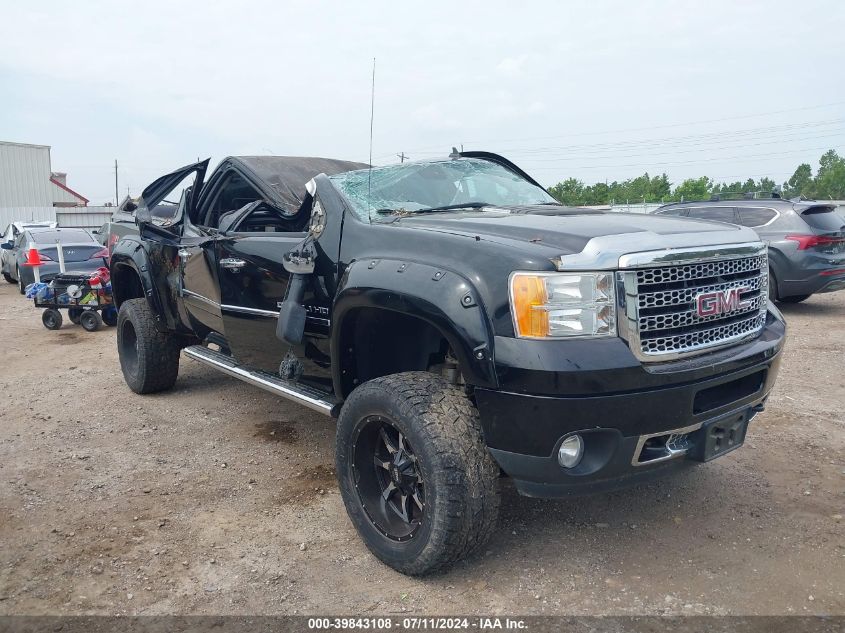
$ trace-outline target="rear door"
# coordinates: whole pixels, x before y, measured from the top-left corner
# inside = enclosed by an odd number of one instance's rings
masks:
[[[185,308],[193,323],[194,330],[200,333],[206,331],[223,333],[224,328],[220,306],[221,302],[216,260],[215,233],[186,222],[182,228],[182,235],[178,243],[179,273],[179,291]],[[191,193],[185,191],[176,214],[187,214],[184,209]]]
[[[178,261],[178,292],[193,328],[200,336],[209,332],[222,332],[223,327],[220,309],[220,295],[216,272],[216,258],[214,246],[214,232],[193,225],[191,221],[196,204],[200,197],[209,159],[179,168],[157,179],[144,190],[135,213],[135,220],[143,239],[160,245],[162,256]]]

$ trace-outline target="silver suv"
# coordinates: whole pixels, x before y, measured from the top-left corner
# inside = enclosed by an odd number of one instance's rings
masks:
[[[845,289],[845,219],[834,204],[807,200],[787,200],[776,197],[768,199],[750,198],[728,200],[715,196],[710,200],[668,204],[657,209],[654,213],[726,222],[752,228],[769,247],[770,282],[769,287],[770,299],[787,303],[799,303],[813,294]]]

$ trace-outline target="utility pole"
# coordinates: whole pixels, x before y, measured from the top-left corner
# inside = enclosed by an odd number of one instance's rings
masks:
[[[115,206],[119,206],[118,181],[118,162],[116,158],[114,163],[115,177]]]
[[[407,157],[408,158],[403,151],[396,155],[400,158],[400,163],[404,163],[404,161]]]

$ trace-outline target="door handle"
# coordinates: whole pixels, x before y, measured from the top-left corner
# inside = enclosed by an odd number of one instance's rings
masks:
[[[221,268],[233,270],[238,270],[244,267],[247,263],[243,260],[234,258],[224,258],[219,261]]]

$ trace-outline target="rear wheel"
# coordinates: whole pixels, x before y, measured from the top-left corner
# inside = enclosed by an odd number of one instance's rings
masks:
[[[499,470],[482,440],[477,411],[462,391],[435,375],[423,372],[409,372],[374,379],[355,389],[345,403],[338,421],[336,445],[336,467],[341,493],[350,519],[367,546],[384,563],[405,574],[422,575],[451,565],[484,545],[494,530],[499,506],[498,478]]]
[[[117,323],[117,342],[120,364],[127,385],[135,392],[141,394],[152,393],[169,389],[174,385],[178,374],[180,347],[175,337],[158,331],[155,326],[155,318],[146,300],[141,298],[127,300],[120,306]]]
[[[780,302],[790,304],[796,304],[801,302],[805,300],[811,296],[809,295],[792,295],[794,296],[782,297],[779,300]]]
[[[57,330],[61,328],[63,320],[62,315],[58,310],[50,308],[43,310],[42,317],[42,324],[49,330]]]

